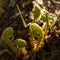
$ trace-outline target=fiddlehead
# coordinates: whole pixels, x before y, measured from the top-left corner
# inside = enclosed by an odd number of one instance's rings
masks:
[[[14,46],[13,44],[14,36],[13,34],[14,32],[13,28],[9,27],[5,29],[2,33],[1,37],[4,42],[9,46],[14,53],[18,52],[17,51],[17,50]]]
[[[12,28],[10,27],[7,28],[3,31],[2,36],[1,36],[4,41],[8,42],[12,41],[11,42],[15,39],[14,38],[13,32],[14,32]]]

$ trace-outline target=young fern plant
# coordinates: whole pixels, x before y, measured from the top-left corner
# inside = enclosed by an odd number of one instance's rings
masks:
[[[3,41],[7,44],[16,55],[16,57],[19,57],[22,53],[22,55],[26,55],[27,53],[27,49],[26,51],[25,47],[27,43],[25,40],[21,39],[20,38],[15,40],[16,41],[12,41],[14,40],[14,34],[13,36],[14,31],[13,28],[9,27],[5,29],[2,33],[1,37]]]
[[[33,51],[38,51],[39,47],[40,44],[41,45],[40,42],[42,42],[44,37],[44,32],[42,28],[42,26],[41,28],[38,24],[34,23],[30,23],[29,29],[30,31],[30,41],[33,47]],[[41,47],[43,46],[40,46],[40,48]]]
[[[20,9],[18,5],[16,5],[17,8],[23,23],[24,27],[27,28],[25,27],[29,26],[30,34],[30,41],[32,48],[33,51],[38,51],[40,47],[43,47],[45,38],[46,34],[47,36],[48,31],[54,24],[55,23],[53,18],[52,17],[49,13],[49,12],[41,8],[40,7],[36,2],[33,2],[34,6],[33,11],[32,11],[34,16],[34,20],[30,23],[27,25],[24,20],[23,16]],[[40,27],[36,22],[35,24],[36,20],[40,19],[41,17],[43,21],[46,22],[46,29],[44,31],[42,27]],[[51,19],[53,23],[51,24],[49,24],[49,23]]]
[[[7,27],[2,33],[1,37],[4,42],[11,48],[14,53],[18,52],[17,51],[17,50],[14,46],[13,44],[14,36],[13,34],[14,32],[13,28],[9,27]]]
[[[19,54],[25,55],[27,54],[27,51],[25,47],[26,47],[27,43],[25,40],[19,38],[14,41],[14,46],[17,48],[18,52],[17,50],[17,55],[21,55]],[[19,53],[19,52],[20,52],[21,53]]]
[[[50,29],[54,26],[55,22],[55,21],[52,16],[51,16],[47,10],[43,9],[42,9],[41,13],[42,11],[41,15],[41,19],[45,22],[46,22],[45,31],[45,36],[46,36],[49,30]]]
[[[23,58],[22,60],[27,60],[29,57],[28,53],[27,55],[28,51],[26,49],[27,42],[24,40],[19,38],[14,41],[14,46],[17,48],[16,57],[20,57],[22,54]]]
[[[46,22],[48,30],[52,28],[51,27],[55,24],[55,22],[53,18],[49,13],[50,12],[44,11],[43,10],[44,13],[41,18],[42,18],[43,21]],[[51,22],[51,23],[50,24],[50,22]]]
[[[43,40],[44,36],[44,32],[42,28],[43,27],[41,27],[36,23],[35,22],[35,21],[28,24],[26,24],[23,17],[20,9],[18,5],[16,6],[17,8],[19,13],[22,20],[23,24],[25,28],[28,26],[29,26],[30,34],[30,40],[31,46],[33,46],[32,50],[35,51],[37,51],[39,48],[40,42],[43,42],[44,44]],[[38,10],[40,9],[36,6]],[[37,19],[39,16],[36,18],[34,19]],[[34,16],[35,18],[35,14]],[[35,7],[35,9],[36,9],[36,8]],[[39,13],[39,15],[40,15],[40,14]],[[35,39],[36,38],[38,39]]]

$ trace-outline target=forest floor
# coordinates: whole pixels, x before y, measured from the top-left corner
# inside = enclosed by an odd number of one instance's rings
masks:
[[[28,35],[29,31],[29,28],[27,28],[29,27],[25,28],[19,14],[18,15],[18,11],[16,7],[16,5],[17,3],[22,11],[22,14],[25,20],[25,21],[27,24],[33,20],[31,18],[30,20],[29,13],[32,11],[33,5],[31,2],[27,5],[26,6],[22,6],[23,3],[26,3],[26,1],[21,0],[23,1],[18,1],[18,0],[14,3],[14,1],[15,0],[8,1],[10,0],[7,0],[3,1],[3,6],[4,12],[0,18],[0,38],[1,36],[1,35],[4,29],[8,27],[12,27],[14,30],[14,39],[19,38],[21,38],[27,41],[29,46],[29,33]],[[52,30],[51,28],[48,34],[50,36],[47,40],[47,42],[45,42],[45,44],[43,48],[37,52],[33,59],[32,59],[31,55],[27,60],[60,60],[60,32],[56,32],[56,30],[60,30],[60,20],[57,19],[60,17],[60,4],[55,3],[51,1],[50,6],[48,2],[48,6],[45,2],[44,4],[46,5],[44,5],[50,13],[52,13],[55,19],[56,19],[56,23],[55,24],[52,28]],[[7,48],[11,53],[11,49],[3,42],[1,38],[0,39],[0,60],[21,60],[23,59],[21,57],[16,59],[15,58],[15,56],[13,52],[12,51],[13,55],[9,55],[11,54],[7,52]],[[25,48],[30,52],[30,47]],[[40,6],[42,6],[41,3]],[[40,24],[39,21],[38,24]],[[12,3],[11,1],[12,1],[13,1]]]

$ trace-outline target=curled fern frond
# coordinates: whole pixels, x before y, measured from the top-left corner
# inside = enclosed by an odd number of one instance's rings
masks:
[[[41,28],[38,24],[34,23],[31,23],[30,28],[31,33],[35,36],[33,37],[39,37],[43,35],[44,33],[43,28],[42,30],[42,26]]]
[[[2,40],[7,41],[5,42],[10,42],[11,40],[11,43],[14,39],[14,37],[13,32],[14,32],[12,28],[10,27],[6,28],[2,33],[2,37],[1,35]]]
[[[26,46],[26,44],[27,44],[25,40],[18,38],[20,39],[16,39],[15,41],[15,45],[17,48],[21,48]]]

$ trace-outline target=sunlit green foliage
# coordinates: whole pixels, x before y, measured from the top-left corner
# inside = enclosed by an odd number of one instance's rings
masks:
[[[53,18],[49,13],[48,11],[43,11],[44,14],[43,14],[41,18],[45,23],[46,21],[47,27],[48,29],[52,29],[51,28],[54,24],[55,22]],[[51,22],[52,22],[52,23],[51,24]]]
[[[34,22],[40,18],[41,10],[41,8],[38,3],[37,5],[37,2],[33,1],[32,4],[33,2],[33,6],[32,13],[33,11]]]
[[[40,15],[40,10],[36,5],[33,9],[34,21],[37,20]]]

